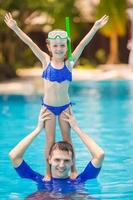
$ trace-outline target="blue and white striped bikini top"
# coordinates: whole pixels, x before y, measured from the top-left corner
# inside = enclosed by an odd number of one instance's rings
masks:
[[[53,82],[55,81],[60,83],[61,82],[66,81],[64,80],[72,81],[72,74],[67,67],[65,63],[64,64],[63,68],[59,69],[55,69],[51,64],[50,62],[47,67],[43,72],[42,77],[43,78],[52,82]]]

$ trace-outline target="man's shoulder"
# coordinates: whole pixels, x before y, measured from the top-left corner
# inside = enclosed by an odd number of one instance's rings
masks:
[[[15,167],[15,169],[18,174],[21,178],[24,178],[31,179],[35,181],[40,181],[38,180],[43,178],[43,176],[41,174],[36,171],[33,170],[27,163],[27,161],[26,163],[24,159],[21,164],[17,167]]]
[[[98,175],[101,169],[101,167],[97,168],[95,167],[91,161],[90,161],[82,172],[78,175],[77,180],[82,181],[80,182],[84,182],[90,179],[97,178]]]

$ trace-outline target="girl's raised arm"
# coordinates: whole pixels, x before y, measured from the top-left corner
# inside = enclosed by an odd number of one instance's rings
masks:
[[[49,56],[44,52],[32,41],[30,37],[29,37],[18,27],[16,22],[13,18],[11,14],[12,13],[9,13],[5,15],[5,19],[4,20],[8,27],[12,29],[18,36],[22,41],[30,47],[33,52],[45,67],[46,63],[47,65],[46,60],[47,60]]]
[[[108,21],[109,17],[106,15],[103,16],[103,17],[96,21],[92,28],[89,32],[81,41],[72,54],[73,56],[74,63],[76,63],[76,62],[79,58],[84,49],[89,43],[97,31],[105,25]]]

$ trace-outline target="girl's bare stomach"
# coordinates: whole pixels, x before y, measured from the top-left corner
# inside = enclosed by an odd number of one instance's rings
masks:
[[[68,81],[64,81],[61,83],[46,81],[45,80],[44,95],[44,103],[51,106],[62,106],[66,104],[70,103],[70,101],[68,93],[69,83]]]

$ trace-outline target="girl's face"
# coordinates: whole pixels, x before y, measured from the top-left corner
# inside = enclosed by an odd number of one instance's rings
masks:
[[[57,38],[53,40],[49,40],[48,48],[51,53],[52,53],[52,57],[60,59],[64,59],[65,56],[67,52],[67,39],[63,39]]]

